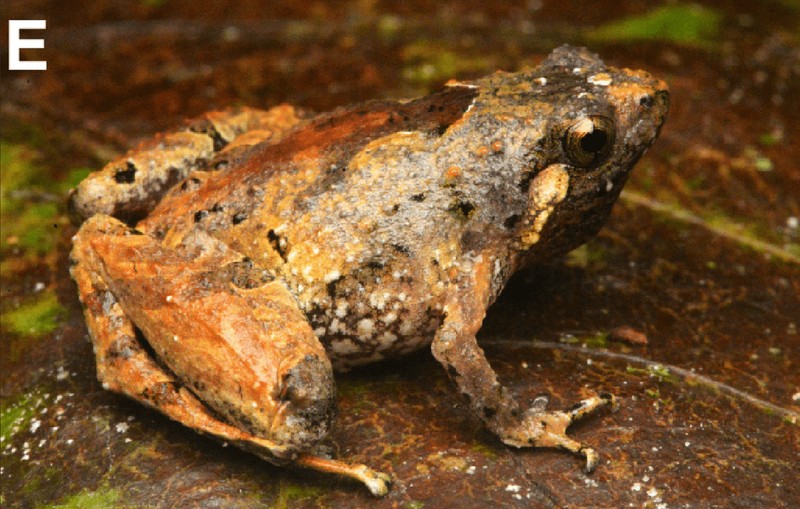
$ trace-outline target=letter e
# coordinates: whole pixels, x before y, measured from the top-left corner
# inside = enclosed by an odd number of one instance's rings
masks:
[[[44,39],[20,39],[20,30],[36,29],[41,30],[46,29],[46,20],[8,20],[9,32],[9,70],[47,70],[47,61],[20,61],[20,48],[39,49],[44,48]]]

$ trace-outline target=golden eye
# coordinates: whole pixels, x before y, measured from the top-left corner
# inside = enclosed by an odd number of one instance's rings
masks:
[[[602,162],[604,158],[608,156],[613,146],[615,137],[615,130],[613,122],[607,117],[592,115],[578,120],[568,127],[563,138],[563,148],[570,161],[577,166],[586,167]]]

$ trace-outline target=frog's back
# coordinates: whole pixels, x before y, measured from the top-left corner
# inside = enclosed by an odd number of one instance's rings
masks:
[[[303,202],[323,193],[345,178],[348,162],[369,143],[377,139],[397,132],[412,131],[424,133],[441,133],[451,124],[460,119],[475,97],[475,91],[468,87],[448,87],[436,94],[408,102],[374,101],[351,108],[337,110],[313,119],[276,143],[265,143],[252,148],[238,164],[219,172],[199,172],[176,186],[138,226],[143,230],[162,238],[167,235],[190,231],[199,223],[210,233],[235,229],[261,229],[263,225],[247,224],[247,218],[255,214],[261,220],[270,215],[286,219],[287,215],[303,213]]]

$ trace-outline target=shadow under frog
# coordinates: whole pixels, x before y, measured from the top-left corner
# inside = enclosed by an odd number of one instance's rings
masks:
[[[504,443],[517,447],[559,447],[584,457],[589,471],[599,462],[595,451],[567,437],[566,428],[579,418],[615,403],[609,393],[591,397],[564,411],[547,411],[545,398],[523,410],[497,378],[475,340],[486,310],[517,268],[567,252],[594,235],[606,219],[633,165],[656,138],[667,111],[667,85],[642,71],[610,68],[588,51],[565,46],[555,50],[538,67],[516,73],[499,72],[473,82],[452,82],[435,94],[411,101],[369,103],[313,117],[284,105],[265,111],[244,108],[206,114],[180,131],[160,135],[88,177],[71,193],[70,210],[83,224],[74,239],[71,274],[76,281],[96,355],[98,375],[105,388],[129,396],[198,431],[228,441],[278,464],[292,464],[354,477],[379,496],[389,491],[389,477],[368,468],[318,456],[314,446],[330,430],[335,400],[333,371],[412,352],[427,345],[469,402],[471,409]]]

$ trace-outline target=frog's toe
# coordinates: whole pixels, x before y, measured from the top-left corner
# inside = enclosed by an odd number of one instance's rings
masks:
[[[585,473],[590,473],[594,471],[599,461],[599,455],[595,450],[581,443],[570,438],[563,433],[549,433],[546,440],[547,446],[554,447],[569,451],[576,455],[584,457],[586,461],[585,468]]]
[[[596,412],[602,408],[609,407],[612,411],[616,411],[619,407],[617,399],[611,393],[601,393],[601,394],[585,399],[565,410],[564,413],[569,417],[570,423],[574,422]]]
[[[381,497],[387,494],[392,484],[391,477],[384,473],[376,471],[365,465],[361,464],[349,464],[337,460],[319,457],[319,456],[309,454],[299,456],[295,461],[298,465],[320,471],[345,476],[362,482],[370,491],[375,496]]]
[[[608,407],[615,409],[617,405],[616,399],[610,394],[604,393],[584,400],[563,411],[544,411],[547,401],[547,397],[537,397],[532,406],[524,415],[521,423],[503,437],[503,443],[517,447],[552,447],[569,451],[586,459],[585,471],[593,472],[598,463],[599,457],[595,450],[568,437],[566,433],[568,427],[573,423],[603,408]]]
[[[386,474],[372,470],[365,466],[363,466],[364,468],[362,480],[367,487],[374,496],[382,497],[387,494],[391,486],[391,477]]]

